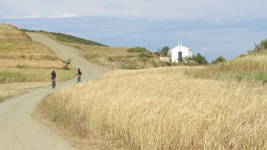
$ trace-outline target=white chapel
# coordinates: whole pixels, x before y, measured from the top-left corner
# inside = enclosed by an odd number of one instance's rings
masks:
[[[179,61],[179,59],[187,57],[192,57],[193,55],[193,53],[191,49],[182,45],[182,41],[180,40],[179,39],[178,45],[179,46],[177,46],[172,49],[171,50],[171,61],[174,62],[178,63]]]

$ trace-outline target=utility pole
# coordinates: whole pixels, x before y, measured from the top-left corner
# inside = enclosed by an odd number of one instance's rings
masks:
[[[2,19],[3,23],[6,24],[3,18]]]

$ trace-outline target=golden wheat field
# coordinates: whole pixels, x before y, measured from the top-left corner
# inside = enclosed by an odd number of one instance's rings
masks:
[[[266,149],[267,131],[267,96],[266,87],[257,82],[246,82],[220,81],[190,78],[182,73],[187,67],[173,67],[171,68],[163,68],[127,71],[118,70],[109,72],[97,80],[79,84],[74,86],[65,88],[43,100],[38,109],[39,113],[49,114],[52,122],[56,123],[65,124],[63,128],[68,127],[65,131],[66,134],[75,130],[77,135],[82,139],[90,139],[91,135],[101,138],[105,141],[105,149],[115,149],[154,150],[159,149],[163,150],[198,149]],[[87,149],[85,144],[81,149]]]

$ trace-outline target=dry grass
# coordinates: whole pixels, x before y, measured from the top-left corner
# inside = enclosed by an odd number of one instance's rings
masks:
[[[267,71],[267,55],[249,55],[247,56],[230,60],[225,63],[217,64],[219,65],[215,66],[217,70],[218,71],[233,71],[237,72],[244,71]]]
[[[10,59],[14,60],[18,59],[23,60],[59,60],[56,56],[54,52],[49,49],[49,48],[44,46],[39,43],[31,41],[22,41],[24,42],[18,41],[15,41],[11,42],[1,42],[0,45],[0,58],[3,59]]]
[[[28,37],[29,36],[15,27],[8,25],[0,25],[0,62],[1,68],[15,67],[22,68],[62,68],[64,64],[59,59],[52,50],[45,46],[37,42],[34,42]]]
[[[50,82],[22,82],[20,83],[14,83],[0,84],[0,90],[12,90],[10,89],[17,90],[23,90],[27,89],[40,87],[49,85],[52,83]]]
[[[20,59],[13,61],[15,60],[9,59],[2,59],[1,58],[0,63],[1,68],[39,68],[48,69],[52,68],[56,69],[60,69],[62,68],[64,64],[63,65],[62,61],[58,61],[44,60],[18,60]]]
[[[6,83],[25,82],[50,82],[51,80],[51,69],[41,69],[19,68],[0,68],[0,83]],[[60,81],[70,79],[74,77],[75,75],[75,70],[56,70],[57,74],[57,80]]]
[[[245,82],[219,81],[189,78],[183,75],[184,68],[176,67],[174,68],[164,68],[133,71],[113,71],[105,75],[98,80],[80,84],[63,89],[45,99],[39,106],[39,111],[49,116],[50,120],[55,123],[60,123],[62,128],[66,128],[65,132],[69,133],[75,131],[77,136],[81,139],[90,139],[91,135],[98,137],[105,141],[106,149],[138,149],[142,150],[155,149],[164,149],[168,150],[179,149],[266,149],[267,131],[267,100],[266,87],[257,82]],[[82,149],[87,149],[85,145]]]
[[[18,41],[14,41],[12,42],[1,42],[0,45],[0,52],[2,53],[15,54],[20,53],[26,55],[28,54],[33,55],[40,55],[55,56],[55,53],[49,49],[50,48],[44,46],[37,42],[29,41],[22,41],[24,42]],[[33,58],[29,58],[27,59],[31,59]]]
[[[194,70],[186,73],[188,73],[188,74],[198,78],[216,79],[225,80],[236,80],[240,81],[245,80],[258,80],[262,82],[266,82],[267,80],[267,73],[266,75],[267,69],[267,55],[255,54],[257,55],[249,55],[242,57],[233,59],[226,62],[210,66],[210,67],[205,68],[202,70]]]
[[[0,24],[0,41],[2,42],[19,41],[30,41],[30,38],[16,27],[15,26]]]

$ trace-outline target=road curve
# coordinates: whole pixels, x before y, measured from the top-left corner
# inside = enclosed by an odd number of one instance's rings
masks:
[[[55,133],[48,127],[43,124],[32,116],[33,111],[36,106],[41,100],[45,96],[52,93],[65,86],[76,84],[76,78],[68,81],[57,84],[56,90],[52,90],[50,86],[39,88],[29,90],[26,94],[7,100],[0,104],[0,150],[73,150],[76,149],[65,140]],[[37,41],[51,48],[56,54],[60,59],[66,60],[72,57],[72,66],[77,68],[81,68],[83,74],[81,82],[94,79],[105,73],[108,69],[103,67],[92,64],[85,60],[84,58],[80,57],[76,49],[60,44],[56,42],[52,39],[44,35],[36,33],[26,33],[35,41]]]

